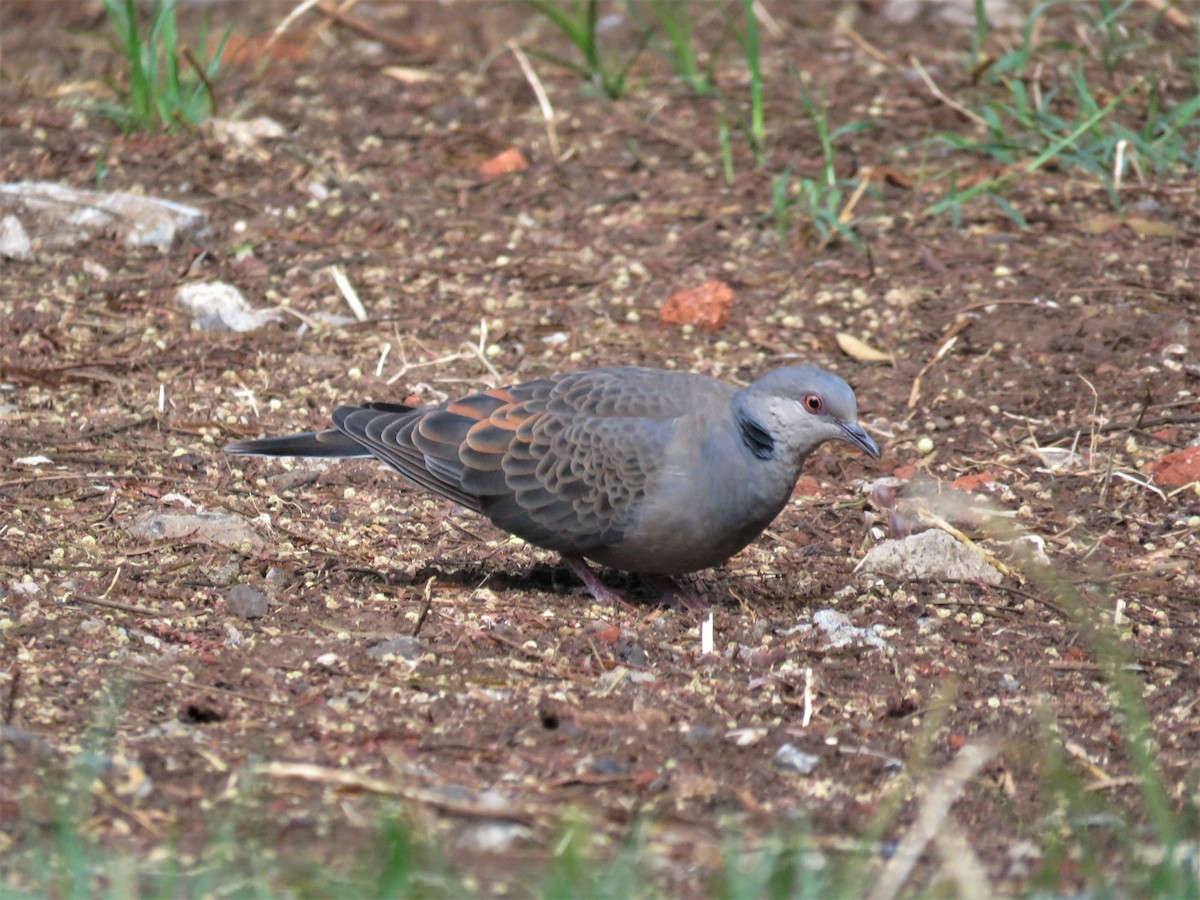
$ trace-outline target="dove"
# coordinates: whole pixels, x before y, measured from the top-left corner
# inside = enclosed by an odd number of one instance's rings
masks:
[[[559,374],[481,391],[435,405],[413,406],[382,402],[340,406],[332,412],[332,429],[232,443],[224,449],[236,455],[336,458],[375,457],[419,487],[485,516],[498,528],[559,554],[597,600],[615,599],[584,560],[640,575],[675,576],[722,564],[760,535],[787,504],[807,457],[825,442],[841,441],[878,459],[881,449],[858,423],[855,393],[840,376],[813,366],[778,367],[743,388],[706,375],[639,367],[613,367]]]

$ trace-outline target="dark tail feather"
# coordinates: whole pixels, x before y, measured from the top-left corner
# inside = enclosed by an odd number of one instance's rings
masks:
[[[371,453],[359,442],[335,429],[232,443],[225,447],[226,452],[239,455],[262,456],[286,456],[324,458],[370,457]]]

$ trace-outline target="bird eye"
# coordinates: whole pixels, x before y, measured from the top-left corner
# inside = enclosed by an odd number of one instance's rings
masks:
[[[820,413],[823,409],[824,405],[822,397],[818,394],[810,393],[805,395],[802,401],[804,408],[811,413]]]

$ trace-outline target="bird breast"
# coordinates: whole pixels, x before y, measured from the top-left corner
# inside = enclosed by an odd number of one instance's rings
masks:
[[[773,461],[756,459],[744,445],[734,439],[732,430],[707,428],[696,445],[685,436],[670,447],[669,460],[646,487],[645,498],[623,538],[612,545],[583,552],[584,556],[601,564],[638,573],[676,575],[721,564],[757,537],[779,513],[789,498],[799,472]]]

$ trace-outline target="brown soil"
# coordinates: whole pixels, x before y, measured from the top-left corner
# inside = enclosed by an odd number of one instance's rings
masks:
[[[694,894],[713,876],[730,827],[761,836],[807,819],[819,846],[838,854],[899,791],[901,811],[883,837],[898,840],[923,806],[915,784],[977,742],[995,740],[996,756],[964,788],[945,827],[966,837],[995,892],[1023,889],[1049,826],[1043,738],[1052,717],[1081,782],[1139,826],[1146,816],[1100,660],[1069,614],[1073,590],[1098,621],[1121,609],[1120,644],[1139,666],[1163,780],[1175,805],[1197,777],[1198,494],[1150,483],[1143,465],[1196,439],[1200,350],[1195,287],[1200,210],[1194,179],[1129,184],[1122,197],[1173,233],[1160,237],[1106,222],[1110,200],[1090,177],[1057,169],[1023,177],[1006,196],[1031,223],[1022,230],[986,200],[969,205],[960,224],[920,214],[945,186],[919,190],[923,167],[944,164],[920,142],[938,129],[970,129],[899,62],[915,53],[949,90],[966,90],[968,35],[861,18],[855,27],[896,64],[880,62],[820,19],[771,4],[788,37],[766,37],[770,162],[759,168],[737,134],[734,184],[723,181],[716,115],[648,53],[618,103],[534,57],[557,114],[558,161],[530,86],[504,42],[557,47],[555,37],[510,6],[379,4],[358,10],[399,41],[388,47],[309,14],[268,54],[262,39],[295,3],[238,4],[237,38],[255,41],[219,82],[223,117],[271,116],[289,130],[285,139],[237,149],[210,135],[126,136],[71,104],[94,99],[114,60],[96,33],[98,4],[6,3],[0,96],[0,178],[141,190],[203,207],[212,230],[164,255],[105,242],[0,267],[0,461],[0,684],[10,741],[0,746],[2,849],[21,846],[49,812],[36,772],[74,755],[115,694],[105,772],[85,832],[113,850],[198,852],[256,763],[307,763],[322,769],[258,771],[266,845],[336,867],[369,841],[376,788],[390,787],[481,889],[496,892],[542,865],[564,815],[588,821],[605,841],[648,819],[665,890]],[[633,599],[617,609],[594,605],[555,559],[413,490],[378,465],[358,461],[316,468],[223,455],[228,440],[323,426],[333,405],[365,399],[436,399],[494,381],[607,364],[669,365],[742,381],[795,357],[838,371],[857,388],[861,417],[886,450],[880,464],[829,446],[812,459],[796,499],[751,549],[689,582],[715,615],[716,653],[700,654],[700,614],[659,607],[647,587],[611,576]],[[854,566],[886,526],[862,486],[894,472],[909,480],[967,477],[1021,528],[1039,537],[1064,584],[1008,576],[1002,588],[861,578]],[[876,182],[856,211],[869,256],[845,241],[821,246],[800,220],[782,237],[771,219],[771,172],[816,176],[820,150],[786,67],[793,60],[809,73],[834,126],[875,116],[879,127],[844,138],[838,159],[905,175]],[[371,320],[337,327],[290,317],[251,334],[198,332],[173,296],[182,283],[224,279],[261,307],[283,302],[305,316],[349,313],[328,271],[337,264],[357,289]],[[269,516],[261,551],[234,551],[188,539],[146,542],[126,530],[146,510],[181,510],[168,494],[249,518]],[[659,321],[663,301],[713,277],[736,295],[724,328],[693,331]],[[830,649],[806,624],[825,606],[881,632],[889,648]],[[494,818],[485,790],[510,798],[501,819],[527,826],[503,852],[483,848],[479,825]],[[365,652],[418,626],[423,653],[412,666]],[[235,583],[269,594],[267,617],[243,621],[225,599]],[[838,349],[839,331],[895,354],[895,365],[858,363]],[[785,741],[821,758],[810,777],[781,771],[771,759]],[[478,166],[516,146],[529,168],[485,181]],[[1067,857],[1049,874],[1051,888],[1076,888],[1080,864]],[[1158,37],[1194,54],[1194,37],[1160,24]],[[1036,449],[1050,445],[1079,451],[1060,469]],[[989,551],[1011,560],[1003,544],[963,525]],[[721,78],[744,94],[730,49]],[[414,67],[429,80],[390,78],[386,66]],[[36,469],[13,461],[37,454],[52,461]]]

